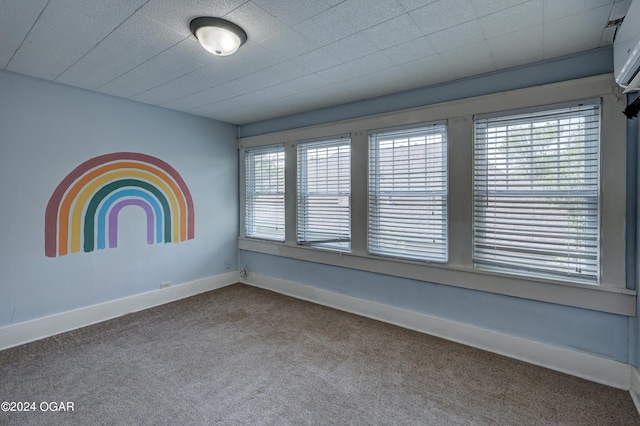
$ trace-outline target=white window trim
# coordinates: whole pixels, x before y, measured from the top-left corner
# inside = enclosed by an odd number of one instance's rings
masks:
[[[619,94],[611,73],[585,78],[465,99],[321,125],[278,132],[239,139],[240,154],[244,159],[243,148],[285,142],[286,172],[285,218],[287,225],[286,241],[282,243],[249,240],[240,232],[239,249],[346,267],[431,282],[624,315],[635,315],[635,291],[625,289],[625,249],[626,159],[626,119],[621,112],[625,106],[625,98]],[[602,285],[591,285],[518,276],[473,268],[472,256],[473,232],[473,116],[478,115],[554,104],[596,97],[602,97],[601,215]],[[447,119],[448,142],[449,198],[448,208],[449,256],[446,264],[389,259],[367,254],[367,158],[367,135],[369,130],[422,123]],[[295,141],[325,137],[344,133],[351,133],[352,177],[352,249],[350,253],[334,253],[319,249],[298,246],[290,231],[296,219],[295,204],[295,164]],[[241,190],[240,205],[244,206],[244,195]],[[240,170],[240,180],[244,175],[244,170]]]

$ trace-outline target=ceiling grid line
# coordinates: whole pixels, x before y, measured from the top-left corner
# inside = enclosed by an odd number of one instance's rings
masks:
[[[125,19],[116,26],[98,42],[90,49],[86,52],[79,58],[56,76],[53,80],[56,80],[62,75],[66,72],[74,65],[80,61],[88,54],[105,40],[119,28],[129,19],[136,14],[138,10],[151,0],[146,0],[144,4],[137,8]]]
[[[43,6],[38,15],[31,25],[18,47],[15,49],[6,65],[5,65],[4,69],[6,69],[14,58],[16,54],[20,49],[31,32],[36,23],[48,5],[51,0],[47,0],[47,3]]]

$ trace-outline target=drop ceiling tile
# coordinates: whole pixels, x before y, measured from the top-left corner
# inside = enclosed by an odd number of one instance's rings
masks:
[[[220,60],[217,56],[211,54],[202,48],[199,42],[192,36],[191,36],[171,47],[168,51],[179,56],[185,62],[200,66],[210,64]]]
[[[380,49],[386,49],[420,37],[422,36],[422,32],[416,25],[409,15],[405,13],[390,20],[370,28],[362,32],[374,45]]]
[[[403,91],[416,87],[415,83],[405,71],[400,66],[378,71],[358,78],[350,81],[350,91],[357,99],[364,99],[376,96],[382,96]]]
[[[291,104],[295,109],[291,113],[296,113],[332,107],[332,106],[347,103],[351,100],[351,93],[342,85],[330,85],[308,92],[306,96],[293,97],[289,98],[291,100]],[[270,117],[264,117],[261,119],[266,119]]]
[[[443,30],[426,36],[426,37],[432,47],[433,45],[437,52],[441,52],[449,50],[478,42],[484,40],[483,32],[477,20],[473,20],[460,25]]]
[[[545,23],[544,28],[544,55],[545,59],[553,58],[559,56],[590,49],[598,47],[601,39],[604,28],[608,20],[611,9],[611,5],[607,5],[596,9],[592,9],[581,13]],[[594,31],[593,28],[598,28],[600,31]]]
[[[132,15],[139,7],[145,4],[146,0],[84,0],[80,1],[76,0],[51,0],[48,7],[63,8],[71,10],[114,28],[128,17]]]
[[[97,21],[71,10],[60,7],[46,7],[22,45],[6,68],[8,70],[45,79],[53,80],[99,43],[110,32],[111,28]]]
[[[302,35],[318,47],[325,46],[350,35],[357,31],[351,23],[344,17],[338,13],[332,8],[310,18],[294,26],[293,29]]]
[[[395,65],[415,61],[419,59],[427,57],[437,53],[425,36],[424,36],[385,50],[383,52]]]
[[[423,33],[426,35],[476,19],[476,15],[472,5],[471,0],[448,0],[436,2],[415,10],[409,13]]]
[[[271,37],[261,42],[260,45],[268,50],[276,57],[281,60],[285,60],[307,53],[316,49],[316,46],[297,32],[291,29],[287,28]]]
[[[252,94],[243,94],[232,98],[230,98],[220,102],[219,103],[224,105],[226,109],[230,111],[232,110],[241,108],[247,105],[253,103],[254,99]],[[201,110],[207,106],[201,105],[193,108],[185,109],[189,112],[196,111],[203,111]]]
[[[214,85],[246,75],[271,66],[280,62],[280,59],[274,55],[267,49],[256,43],[247,42],[237,53],[231,56],[223,57],[214,56],[216,60],[211,64],[218,67],[218,76],[214,80]]]
[[[615,2],[612,0],[561,0],[563,1],[555,0],[544,0],[544,18],[549,21],[577,14],[586,11],[602,7],[603,6],[611,6]]]
[[[0,69],[4,69],[10,59],[23,41],[48,0],[23,1],[25,0],[7,0],[0,2],[0,27],[2,34],[0,37]]]
[[[288,97],[298,93],[303,93],[326,85],[326,82],[318,76],[313,74],[308,75],[303,75],[288,82],[279,84],[276,88],[282,96],[286,96]]]
[[[196,115],[205,117],[214,118],[221,121],[234,124],[239,124],[237,123],[232,123],[237,113],[236,111],[229,111],[227,107],[224,103],[218,103],[216,104],[212,104],[193,109],[185,112]]]
[[[166,50],[142,64],[100,87],[101,91],[114,95],[117,93],[128,93],[126,97],[131,97],[199,69],[202,65],[196,62],[186,60],[182,55],[175,53],[170,50]]]
[[[302,21],[318,14],[332,7],[329,3],[316,0],[298,0],[294,2],[287,0],[253,0],[253,2],[272,15],[276,17],[288,26],[292,26]]]
[[[483,17],[479,19],[486,38],[493,38],[535,25],[541,25],[543,21],[543,4],[542,0],[532,0],[527,2]]]
[[[161,43],[149,44],[143,41],[120,32],[115,31],[108,36],[97,46],[85,56],[99,56],[106,62],[110,62],[117,66],[130,69],[135,67],[145,62],[161,52],[165,49]]]
[[[58,77],[56,81],[63,83],[74,85],[75,80],[81,82],[82,86],[93,90],[116,78],[140,65],[160,52],[159,48],[147,44],[139,40],[122,33],[114,32],[108,36],[97,46],[81,58]]]
[[[613,6],[610,17],[612,20],[623,17],[625,16],[631,4],[632,0],[616,0]]]
[[[225,18],[238,25],[247,33],[247,38],[255,42],[259,43],[276,34],[282,31],[287,27],[275,17],[267,12],[251,1],[248,1],[225,16]]]
[[[119,97],[130,98],[141,91],[145,87],[145,83],[150,85],[155,82],[146,76],[132,71],[121,76],[120,78],[112,80],[96,89],[97,92]],[[154,83],[160,83],[158,80]],[[121,78],[125,76],[127,78]]]
[[[246,2],[246,0],[190,0],[186,1],[166,0],[150,0],[140,8],[138,13],[141,13],[177,31],[186,35],[190,34],[189,22],[197,17],[206,16],[210,16],[223,17],[230,12]]]
[[[344,63],[370,54],[378,50],[374,44],[370,41],[361,33],[357,33],[350,36],[346,37],[323,48],[323,50],[330,51],[335,58]]]
[[[4,69],[10,60],[11,59],[11,55],[6,52],[0,52],[0,69]]]
[[[542,60],[544,59],[543,44],[543,25],[538,25],[487,40],[487,43],[498,68],[506,68]]]
[[[395,0],[347,0],[335,6],[335,11],[344,17],[360,31],[389,20],[395,17],[405,13],[405,10],[399,2]]]
[[[457,75],[453,69],[451,69],[439,55],[432,55],[432,56],[408,63],[399,66],[399,69],[403,70],[416,87],[426,86],[457,78]]]
[[[132,16],[122,23],[114,32],[117,33],[122,33],[151,45],[157,46],[161,51],[178,43],[188,37],[188,36],[140,13],[137,13]]]
[[[440,0],[399,0],[401,4],[407,12],[423,7],[429,4],[434,3]]]
[[[333,56],[332,52],[324,48],[320,48],[293,58],[291,60],[292,62],[302,66],[310,72],[317,72],[338,65],[343,62]]]
[[[307,75],[260,90],[252,93],[256,103],[269,103],[275,100],[289,97],[297,93],[302,93],[310,91],[316,88],[322,87],[326,85],[325,81],[315,75]]]
[[[478,17],[480,17],[498,12],[502,10],[510,8],[526,2],[528,0],[472,0],[474,8]],[[555,0],[558,1],[564,1],[562,0]]]
[[[284,62],[253,74],[248,75],[210,88],[164,104],[164,107],[188,110],[212,103],[250,93],[255,93],[275,85],[292,80],[304,72],[302,68],[291,63]]]
[[[94,90],[105,83],[123,74],[128,70],[111,62],[103,60],[100,56],[91,55],[87,55],[77,62],[54,80],[60,83],[67,84],[91,90]]]
[[[132,99],[147,103],[158,104],[163,104],[187,95],[210,88],[216,80],[216,72],[218,68],[215,64],[206,66],[150,89],[132,97]]]
[[[284,61],[286,62],[277,63],[254,74],[253,73],[254,79],[261,81],[261,85],[268,85],[282,82],[290,79],[292,80],[304,74],[308,73],[306,69],[303,66],[292,61]]]
[[[497,69],[496,65],[486,41],[477,43],[448,51],[440,54],[441,58],[453,72],[459,78],[482,74],[493,71]]]
[[[185,111],[190,111],[213,102],[231,98],[229,97],[221,98],[217,96],[217,92],[212,88],[210,88],[205,90],[199,91],[190,95],[186,96],[161,104],[160,105],[167,108]]]
[[[598,47],[604,47],[613,44],[614,37],[615,33],[615,27],[607,27],[609,28],[604,28],[602,32],[602,35],[598,44]]]
[[[182,74],[177,74],[175,70],[157,66],[150,72],[146,67],[147,63],[135,69],[127,72],[99,87],[98,91],[116,96],[131,98],[143,92],[158,86],[180,76]]]
[[[160,53],[139,66],[137,69],[144,69],[147,73],[152,74],[154,68],[164,68],[174,71],[180,75],[193,71],[205,65],[210,64],[209,62],[195,60],[182,54],[185,50],[175,47],[165,50]],[[213,56],[211,55],[202,55],[202,52],[198,52],[203,56]],[[184,45],[184,43],[179,43],[179,45]]]
[[[388,68],[394,65],[392,61],[382,52],[377,52],[367,56],[316,73],[317,76],[329,83],[335,83],[347,80]]]
[[[173,86],[169,87],[171,82],[167,82],[167,83],[157,86],[130,97],[130,99],[141,102],[153,105],[159,105],[161,104],[177,98],[182,94],[183,94],[182,87],[178,86],[179,87]]]

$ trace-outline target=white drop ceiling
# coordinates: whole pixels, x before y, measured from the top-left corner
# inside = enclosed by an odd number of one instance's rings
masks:
[[[243,124],[435,84],[611,45],[615,28],[604,28],[609,20],[624,16],[632,0],[248,0],[0,0],[0,69],[232,123]],[[201,16],[223,17],[243,27],[249,41],[232,57],[216,57],[203,50],[188,28],[191,19]]]

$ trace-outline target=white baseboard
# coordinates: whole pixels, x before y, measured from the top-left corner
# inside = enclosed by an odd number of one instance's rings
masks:
[[[454,321],[431,316],[383,304],[353,297],[296,283],[250,273],[247,277],[243,278],[240,282],[322,305],[425,333],[551,369],[613,387],[627,390],[631,389],[631,366],[625,363],[583,352],[493,331]]]
[[[635,367],[631,367],[631,374],[630,393],[636,408],[640,414],[640,373]]]
[[[0,328],[0,350],[5,349],[111,319],[130,313],[146,309],[178,300],[208,291],[220,288],[239,282],[239,270],[227,273],[209,277],[165,288],[81,308]]]

